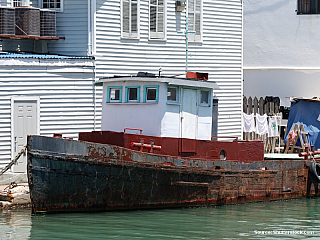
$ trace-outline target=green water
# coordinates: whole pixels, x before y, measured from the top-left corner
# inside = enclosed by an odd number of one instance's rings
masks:
[[[119,212],[87,213],[40,215],[34,216],[29,209],[19,210],[0,210],[0,239],[92,239],[208,239],[313,239],[320,239],[320,197],[311,199],[293,200],[288,201],[224,206],[205,208],[174,209]]]

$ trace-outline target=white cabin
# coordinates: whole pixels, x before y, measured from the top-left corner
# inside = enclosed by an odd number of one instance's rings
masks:
[[[101,130],[122,131],[127,128],[141,129],[143,134],[161,137],[178,137],[194,139],[211,140],[212,132],[213,93],[220,88],[213,82],[182,78],[166,77],[143,77],[137,76],[105,78],[100,80],[103,84],[103,97]]]

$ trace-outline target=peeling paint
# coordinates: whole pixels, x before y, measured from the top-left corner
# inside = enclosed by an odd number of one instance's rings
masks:
[[[277,200],[303,197],[316,194],[318,184],[311,185],[308,168],[310,160],[260,160],[253,159],[249,161],[221,160],[198,157],[187,158],[176,155],[155,154],[133,150],[119,146],[82,141],[77,141],[36,136],[28,136],[28,175],[31,199],[34,213],[44,212],[131,210],[137,209],[203,206]],[[77,155],[75,150],[67,152],[70,141],[72,141],[73,149],[81,149],[86,153]],[[56,151],[49,151],[49,146]],[[163,147],[158,151],[164,151]]]

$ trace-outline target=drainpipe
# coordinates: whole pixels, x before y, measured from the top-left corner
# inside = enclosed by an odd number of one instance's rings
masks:
[[[87,35],[88,39],[87,50],[87,55],[90,56],[94,57],[95,51],[95,18],[96,4],[96,0],[88,0],[88,21],[87,19],[88,25],[88,31]],[[92,61],[94,61],[93,80],[92,85],[93,83],[93,90],[92,94],[93,100],[93,108],[94,112],[93,121],[93,129],[95,132],[96,128],[96,113],[97,109],[96,98],[96,86],[94,85],[96,78],[96,67],[95,60]]]
[[[88,54],[89,56],[94,55],[95,51],[95,13],[96,5],[95,0],[88,0],[88,39],[88,44],[87,48]]]
[[[87,55],[91,55],[92,53],[92,43],[91,39],[92,41],[91,33],[92,35],[91,26],[91,10],[92,12],[91,5],[91,0],[88,0],[88,15],[87,22],[88,26],[86,27],[88,27],[87,38],[88,43],[87,44]]]

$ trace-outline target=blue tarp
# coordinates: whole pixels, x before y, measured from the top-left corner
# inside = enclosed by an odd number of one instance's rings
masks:
[[[315,149],[320,149],[320,136],[318,137],[320,129],[320,102],[317,102],[300,100],[291,104],[290,111],[288,119],[288,126],[287,124],[288,130],[284,142],[287,143],[288,137],[289,132],[294,129],[296,123],[299,127],[302,123],[306,132],[308,132],[307,136],[309,145],[311,146],[315,146]],[[300,140],[297,143],[298,146],[301,146]]]

